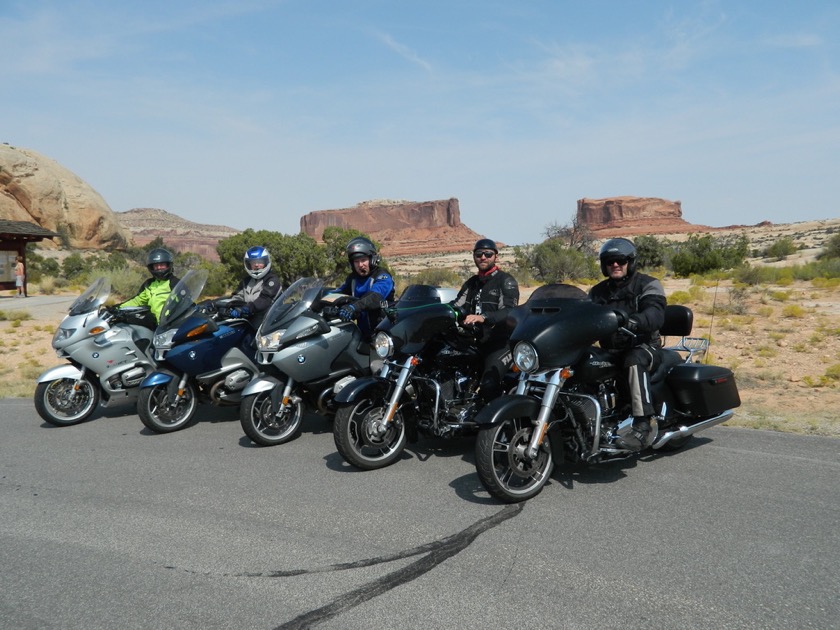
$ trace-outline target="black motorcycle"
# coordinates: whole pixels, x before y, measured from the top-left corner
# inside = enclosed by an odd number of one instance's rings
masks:
[[[609,352],[592,344],[619,331],[632,334],[622,327],[621,315],[608,307],[593,304],[582,290],[568,285],[550,285],[536,290],[527,303],[513,311],[516,325],[511,335],[515,366],[521,373],[515,393],[500,397],[483,408],[475,420],[481,426],[476,442],[475,461],[479,479],[491,495],[506,503],[520,502],[536,496],[551,476],[555,463],[592,464],[629,457],[636,454],[621,446],[620,438],[632,425],[625,371]],[[733,373],[727,368],[699,363],[709,346],[706,339],[689,337],[693,324],[693,312],[685,306],[667,306],[661,335],[681,337],[677,345],[659,350],[658,364],[651,376],[652,394],[657,412],[651,423],[655,436],[650,449],[674,450],[683,447],[695,433],[728,420],[741,403]]]
[[[475,416],[481,405],[477,392],[483,362],[477,350],[474,332],[458,325],[458,314],[451,305],[442,301],[442,289],[425,285],[411,285],[401,296],[395,307],[388,310],[386,319],[377,326],[373,346],[378,357],[384,361],[384,365],[375,376],[358,379],[344,387],[336,396],[337,409],[334,422],[334,437],[337,449],[347,462],[360,469],[371,470],[388,466],[401,456],[407,441],[417,441],[419,434],[440,437],[452,437],[476,431]]]

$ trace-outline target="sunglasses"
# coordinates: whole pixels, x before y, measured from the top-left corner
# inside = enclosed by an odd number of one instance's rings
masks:
[[[495,252],[491,251],[478,251],[474,252],[474,257],[477,258],[491,258],[495,256]]]
[[[613,258],[605,261],[606,266],[610,266],[614,264],[618,264],[619,266],[623,266],[628,264],[629,259],[625,257],[619,258]]]

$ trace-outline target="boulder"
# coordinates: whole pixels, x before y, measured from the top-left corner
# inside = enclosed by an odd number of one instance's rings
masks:
[[[46,229],[60,234],[70,242],[64,243],[75,248],[88,249],[123,248],[130,242],[130,234],[119,224],[110,208],[101,195],[79,177],[51,159],[31,150],[0,144],[0,218],[31,222]],[[44,245],[49,247],[52,242],[44,240]]]

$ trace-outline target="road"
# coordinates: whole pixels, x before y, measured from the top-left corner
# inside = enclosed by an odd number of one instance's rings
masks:
[[[336,452],[328,423],[317,416],[307,417],[300,439],[274,448],[257,448],[244,437],[233,408],[203,408],[197,425],[167,436],[149,433],[130,409],[106,410],[84,424],[59,429],[44,424],[26,398],[0,400],[0,627],[13,629],[300,628],[350,629],[435,628],[836,628],[840,627],[840,440],[720,427],[702,433],[681,453],[648,456],[576,473],[558,473],[537,498],[508,508],[491,500],[481,488],[472,463],[472,440],[421,442],[390,468],[365,473],[350,469]]]

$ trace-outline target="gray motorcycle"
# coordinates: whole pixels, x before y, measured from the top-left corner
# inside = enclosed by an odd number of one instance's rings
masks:
[[[318,279],[303,278],[294,283],[277,298],[268,311],[257,332],[258,360],[265,370],[265,374],[249,383],[242,392],[240,419],[243,431],[255,443],[266,446],[281,444],[291,440],[299,434],[305,408],[313,409],[330,418],[334,412],[334,397],[343,386],[361,376],[370,374],[370,346],[364,342],[357,324],[336,319],[338,307],[356,298],[329,292]]]
[[[68,426],[83,422],[92,414],[100,403],[103,407],[134,403],[138,396],[140,382],[155,369],[152,344],[155,320],[147,307],[134,307],[122,309],[106,309],[104,305],[110,294],[110,281],[106,278],[98,278],[75,300],[54,334],[52,344],[59,358],[67,359],[68,363],[48,369],[38,377],[34,400],[37,412],[46,422],[58,426]]]

